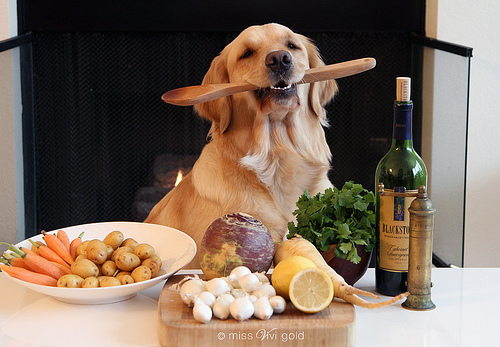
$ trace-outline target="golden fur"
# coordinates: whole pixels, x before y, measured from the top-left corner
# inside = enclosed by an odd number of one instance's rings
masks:
[[[327,176],[331,154],[322,129],[327,123],[324,105],[332,99],[338,88],[334,80],[296,85],[296,93],[269,93],[262,91],[240,93],[195,106],[196,112],[212,121],[211,140],[205,147],[190,173],[154,207],[145,222],[161,224],[181,230],[191,236],[199,246],[206,229],[216,219],[230,212],[244,212],[254,216],[265,224],[275,241],[281,241],[287,233],[287,222],[294,220],[293,213],[298,197],[307,189],[312,195],[331,186]],[[275,85],[281,80],[294,84],[301,80],[306,70],[324,65],[316,47],[305,37],[277,24],[248,27],[215,58],[203,80],[203,84],[238,82],[246,81],[262,88]],[[289,70],[273,72],[267,64],[270,52],[278,52],[290,58]],[[189,266],[200,267],[196,257]]]

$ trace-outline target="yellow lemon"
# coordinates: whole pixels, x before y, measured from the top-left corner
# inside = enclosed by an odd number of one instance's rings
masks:
[[[331,278],[323,271],[317,268],[308,268],[301,271],[294,276],[291,282],[289,291],[290,295],[290,299],[296,308],[303,312],[310,313],[317,313],[328,307],[333,298],[334,292],[333,284]]]
[[[299,272],[307,268],[318,268],[313,261],[305,257],[301,256],[292,256],[284,259],[276,265],[274,269],[272,274],[271,279],[272,284],[276,291],[276,294],[281,296],[287,300],[289,300],[289,288],[293,277]]]

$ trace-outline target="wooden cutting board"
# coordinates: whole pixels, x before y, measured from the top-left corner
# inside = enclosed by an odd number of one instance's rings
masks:
[[[158,312],[159,320],[159,339],[161,346],[304,346],[312,347],[321,346],[353,346],[355,342],[355,310],[353,305],[335,300],[330,305],[327,309],[312,315],[300,312],[288,301],[284,314],[274,315],[268,320],[259,320],[254,317],[242,323],[233,319],[221,320],[214,317],[207,325],[195,321],[192,315],[192,308],[187,307],[182,301],[178,292],[169,289],[171,285],[181,280],[185,276],[173,276],[166,283],[160,295]]]

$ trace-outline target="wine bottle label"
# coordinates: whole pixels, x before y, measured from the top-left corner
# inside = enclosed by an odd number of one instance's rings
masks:
[[[382,195],[380,199],[379,245],[380,249],[379,267],[384,270],[395,272],[408,272],[409,243],[409,214],[408,209],[415,197],[406,197]],[[386,192],[405,192],[405,188],[397,187],[394,189],[385,189]],[[416,193],[418,190],[408,190],[407,193]]]

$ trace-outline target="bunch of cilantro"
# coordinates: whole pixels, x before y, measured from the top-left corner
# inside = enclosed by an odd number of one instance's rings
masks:
[[[357,252],[356,245],[364,245],[367,252],[371,251],[375,245],[376,239],[374,226],[375,222],[375,215],[370,208],[375,199],[373,192],[364,189],[361,184],[355,184],[351,181],[345,183],[341,190],[335,187],[326,189],[324,193],[319,193],[314,196],[308,195],[307,189],[296,203],[297,209],[293,213],[296,217],[296,226],[293,221],[288,223],[289,233],[287,237],[291,238],[297,234],[313,243],[319,251],[327,251],[331,245],[337,244],[334,250],[335,257],[346,259],[356,264],[362,259]]]

